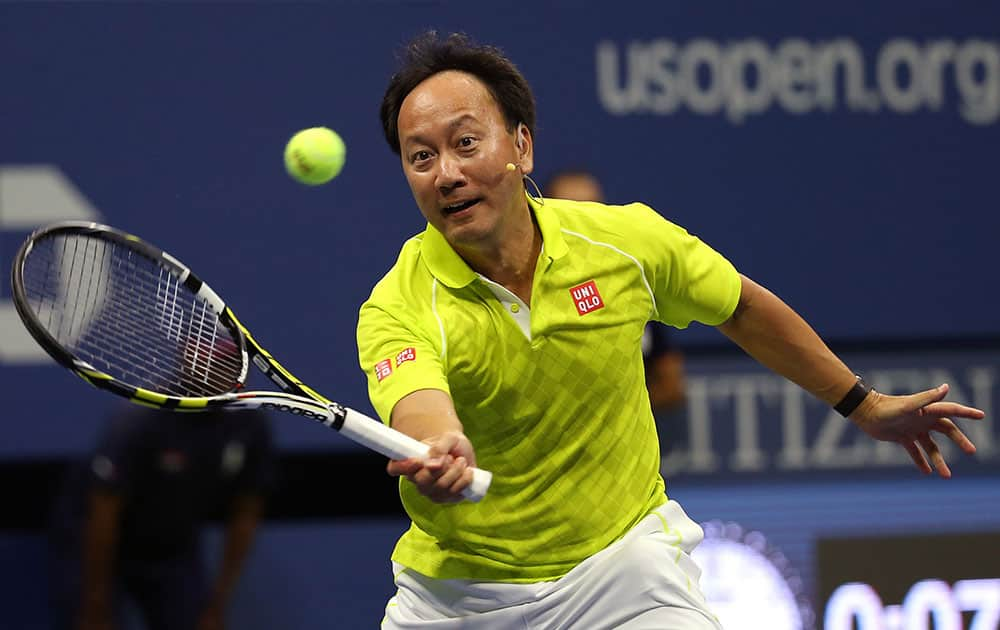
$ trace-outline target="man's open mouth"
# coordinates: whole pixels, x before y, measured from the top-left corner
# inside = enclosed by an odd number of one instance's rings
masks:
[[[451,215],[467,209],[471,207],[480,201],[479,199],[473,199],[453,204],[443,207],[442,212],[446,215]]]

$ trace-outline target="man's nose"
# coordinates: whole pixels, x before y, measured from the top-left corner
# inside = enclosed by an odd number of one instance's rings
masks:
[[[443,154],[439,156],[437,164],[436,186],[442,190],[449,190],[465,184],[466,178],[463,171],[461,161],[458,157],[448,154]]]

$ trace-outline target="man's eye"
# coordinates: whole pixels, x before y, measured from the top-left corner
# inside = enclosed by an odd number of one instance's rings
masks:
[[[474,137],[468,136],[463,136],[459,141],[459,145],[463,147],[470,147],[474,145],[476,141]]]
[[[424,161],[431,157],[429,151],[419,151],[414,153],[411,159],[413,163]]]

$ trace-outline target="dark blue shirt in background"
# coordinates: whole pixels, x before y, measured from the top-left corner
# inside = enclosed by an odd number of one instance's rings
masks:
[[[197,547],[199,531],[206,521],[223,515],[236,497],[249,494],[266,495],[273,485],[275,464],[271,429],[267,415],[257,411],[181,413],[149,409],[129,404],[104,427],[94,453],[71,472],[53,510],[53,525],[56,543],[77,547],[83,530],[88,494],[97,489],[120,495],[123,507],[118,558],[122,563],[139,562],[179,554]]]

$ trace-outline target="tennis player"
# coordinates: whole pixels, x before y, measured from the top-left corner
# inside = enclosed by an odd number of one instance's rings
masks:
[[[378,283],[358,314],[359,360],[368,377],[371,402],[384,421],[432,446],[428,458],[389,462],[388,474],[400,476],[401,501],[413,521],[391,554],[397,591],[387,604],[383,627],[414,629],[489,628],[651,628],[685,630],[720,628],[698,587],[699,570],[689,556],[703,532],[665,492],[654,423],[643,379],[641,336],[650,319],[683,329],[693,320],[716,327],[759,361],[837,409],[873,438],[901,443],[922,471],[951,475],[931,432],[939,432],[971,454],[975,448],[950,418],[983,418],[983,411],[944,401],[947,385],[903,397],[874,392],[832,353],[807,324],[777,297],[739,272],[717,251],[641,203],[619,206],[528,196],[524,178],[533,171],[535,110],[533,92],[513,63],[498,50],[456,34],[443,39],[430,32],[411,42],[386,91],[380,112],[386,138],[395,153],[428,228],[404,243],[396,264]],[[461,502],[460,490],[470,482],[472,464],[493,471],[495,480],[480,503]]]

